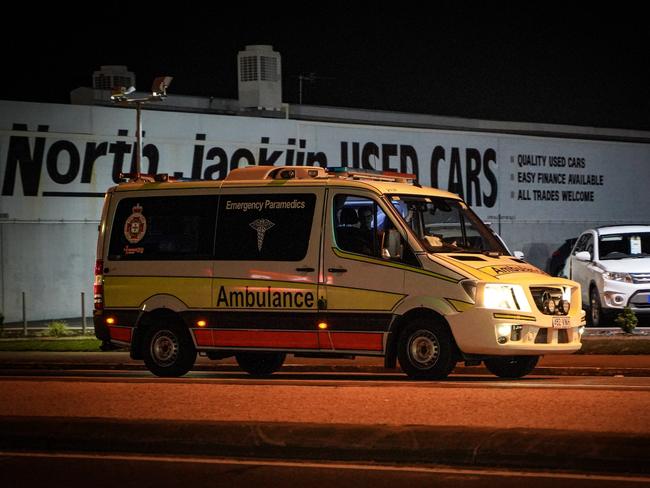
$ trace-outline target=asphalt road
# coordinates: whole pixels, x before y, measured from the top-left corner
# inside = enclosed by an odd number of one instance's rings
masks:
[[[415,382],[398,373],[284,372],[262,380],[234,371],[195,371],[180,379],[161,379],[141,370],[23,369],[1,371],[0,385],[0,470],[28,468],[17,485],[30,486],[36,474],[49,472],[66,481],[68,470],[85,478],[87,472],[131,473],[140,480],[155,473],[192,471],[197,476],[218,476],[225,469],[225,480],[244,481],[243,486],[264,484],[264,477],[277,478],[280,486],[296,483],[319,486],[319,480],[350,479],[352,484],[382,484],[384,477],[371,469],[352,470],[328,466],[302,466],[307,461],[327,460],[363,463],[436,466],[449,465],[476,468],[542,469],[547,473],[526,482],[532,486],[549,486],[549,474],[568,469],[578,477],[570,483],[583,487],[582,473],[623,473],[632,484],[631,472],[647,482],[650,427],[645,411],[650,401],[650,377],[596,376],[534,376],[508,381],[481,374],[459,374],[438,382]],[[161,459],[194,456],[265,458],[261,466],[252,470],[251,463],[224,469],[225,464],[200,461],[194,465]],[[393,476],[418,482],[448,482],[447,472],[387,472],[385,480]],[[491,486],[497,478],[493,473],[453,476],[459,486]],[[274,460],[298,462],[299,466],[267,465]],[[140,453],[137,459],[117,459],[125,453]],[[499,483],[509,487],[512,476],[505,474]],[[115,470],[105,460],[113,455]],[[229,477],[238,472],[246,473],[243,478]],[[82,456],[76,464],[71,461],[76,454]],[[605,476],[602,487],[613,481]]]
[[[195,372],[179,379],[161,379],[138,371],[72,371],[65,374],[50,372],[37,373],[27,371],[0,378],[0,416],[63,417],[194,421],[330,423],[364,425],[405,425],[543,429],[640,434],[650,434],[650,420],[645,413],[650,402],[650,377],[570,377],[534,376],[514,381],[506,381],[487,376],[452,375],[449,380],[440,382],[413,382],[400,375],[352,374],[277,374],[265,381],[234,373]]]

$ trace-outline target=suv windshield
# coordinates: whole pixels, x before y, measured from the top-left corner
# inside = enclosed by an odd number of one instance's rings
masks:
[[[463,252],[508,254],[508,252],[489,228],[461,201],[449,198],[435,197],[421,197],[402,195],[390,195],[390,200],[404,221],[413,231],[425,249],[430,252]]]
[[[599,258],[600,260],[646,257],[650,256],[650,231],[643,233],[627,233],[604,235],[599,235],[598,244]]]

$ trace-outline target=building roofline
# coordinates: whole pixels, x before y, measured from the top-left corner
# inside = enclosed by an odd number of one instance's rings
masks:
[[[237,99],[229,99],[170,94],[165,100],[156,104],[147,105],[147,109],[155,110],[224,115],[246,116],[345,124],[397,127],[497,134],[623,142],[650,143],[650,131],[628,129],[606,128],[560,124],[502,121],[388,111],[339,107],[291,104],[283,103],[283,110],[259,110],[242,109]],[[81,87],[71,91],[71,100],[73,104],[87,105],[114,106],[110,99],[110,91]]]

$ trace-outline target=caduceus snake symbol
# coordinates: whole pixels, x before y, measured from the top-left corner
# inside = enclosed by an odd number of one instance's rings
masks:
[[[264,238],[265,232],[274,226],[275,224],[267,219],[257,219],[249,224],[250,227],[257,231],[257,241],[258,251],[261,251],[262,246]]]

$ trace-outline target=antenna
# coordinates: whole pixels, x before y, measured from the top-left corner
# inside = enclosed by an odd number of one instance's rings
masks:
[[[318,80],[332,80],[336,79],[332,77],[319,76],[314,72],[310,72],[312,73],[298,75],[299,85],[299,104],[302,104],[303,92],[303,81],[306,81],[312,83],[316,82]]]
[[[142,136],[142,105],[148,102],[161,101],[165,99],[167,95],[166,91],[174,77],[162,76],[154,79],[150,95],[138,98],[129,98],[128,95],[135,92],[135,87],[117,87],[112,90],[111,101],[122,106],[135,106],[136,110],[136,141],[135,174],[131,181],[137,181],[141,179]]]

